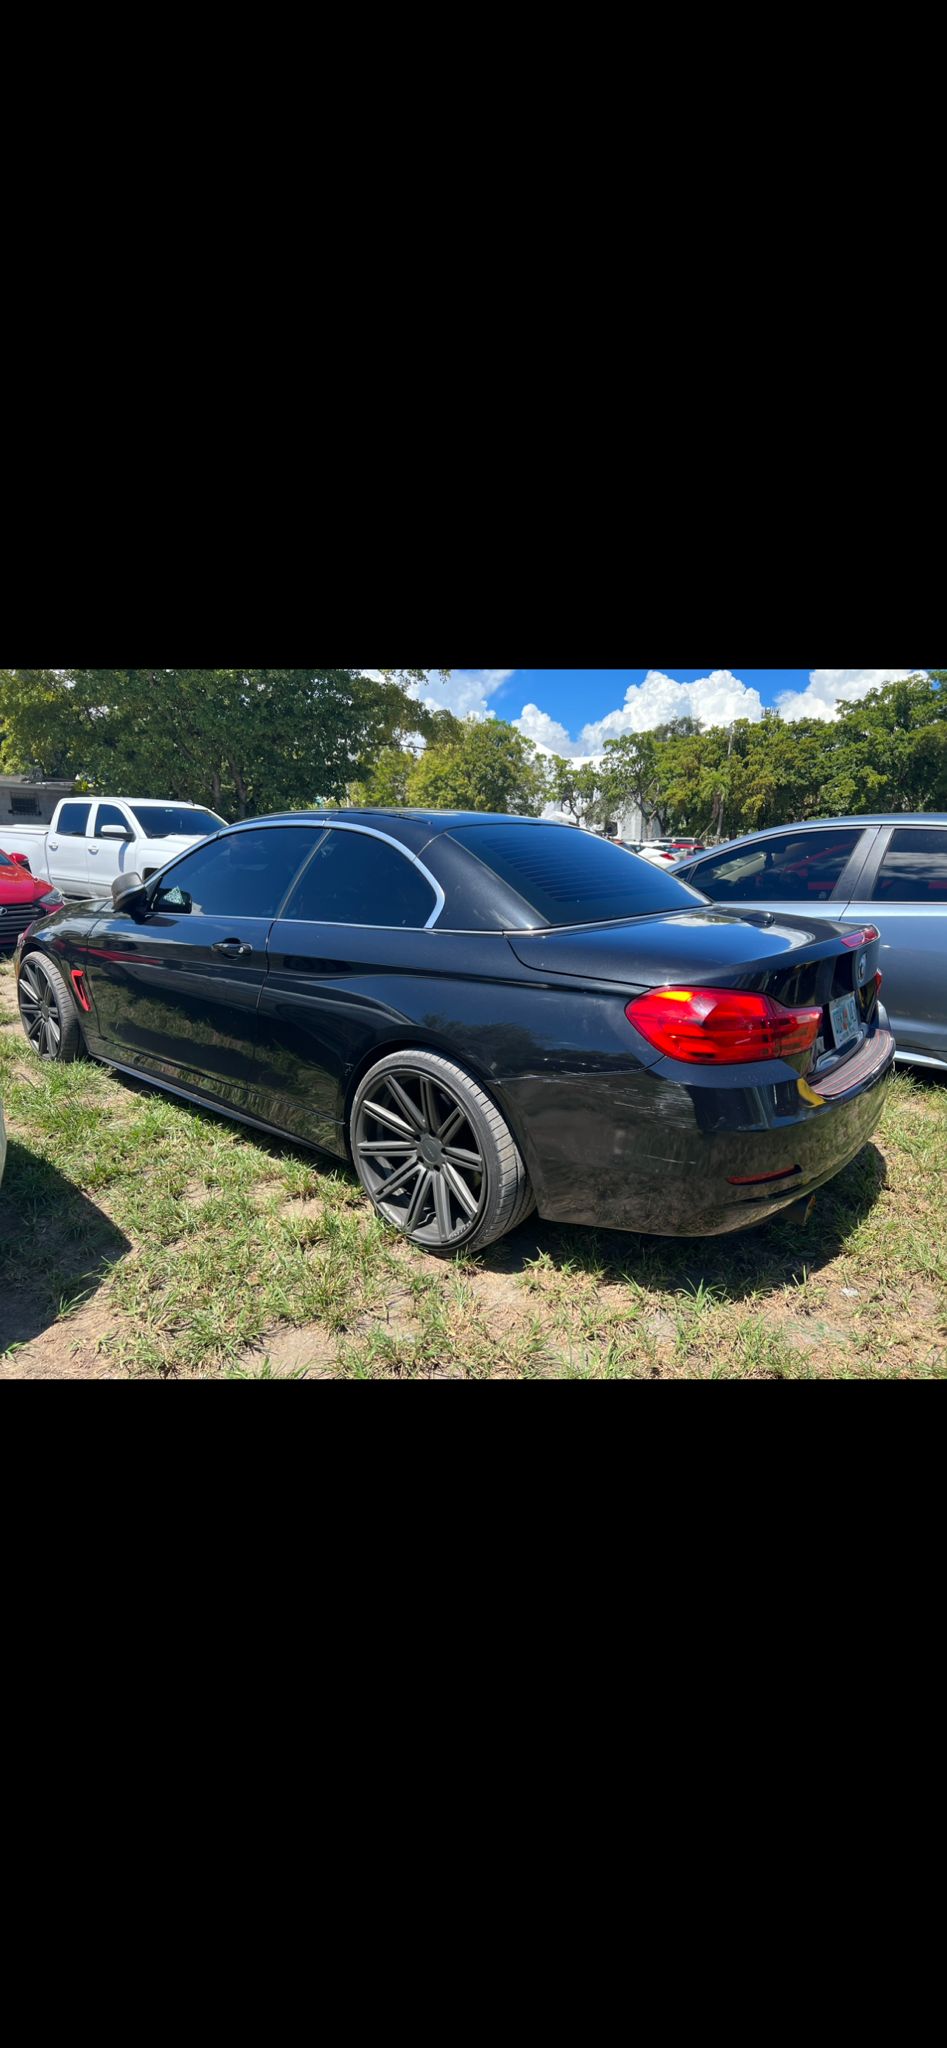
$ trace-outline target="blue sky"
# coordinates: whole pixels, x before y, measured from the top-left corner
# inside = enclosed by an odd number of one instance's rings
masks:
[[[498,716],[507,716],[503,703],[522,695],[524,702],[533,701],[572,731],[591,720],[600,719],[622,701],[629,685],[642,685],[649,670],[643,668],[626,670],[599,669],[585,670],[517,670],[493,702]],[[802,691],[808,686],[810,671],[766,671],[750,669],[732,671],[748,686],[757,690],[764,706],[775,704],[777,695],[787,690]],[[693,684],[713,673],[712,667],[689,669],[673,667],[661,671],[680,683]],[[516,715],[522,708],[517,702]]]
[[[674,669],[453,670],[445,682],[432,670],[419,692],[429,704],[445,705],[460,715],[495,716],[511,722],[543,749],[579,759],[601,752],[606,739],[628,732],[647,730],[673,716],[689,713],[706,724],[726,724],[738,716],[758,721],[765,707],[775,706],[786,719],[810,716],[831,721],[840,701],[853,701],[880,684],[917,672],[909,669],[830,669],[765,671],[753,669]]]

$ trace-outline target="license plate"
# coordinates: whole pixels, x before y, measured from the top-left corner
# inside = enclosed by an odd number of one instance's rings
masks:
[[[859,1026],[858,1012],[855,997],[850,994],[829,1003],[831,1026],[836,1048],[840,1048],[850,1040],[858,1036]]]

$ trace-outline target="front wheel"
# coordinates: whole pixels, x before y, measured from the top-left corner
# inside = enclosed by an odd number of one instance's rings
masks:
[[[464,1070],[439,1055],[418,1051],[387,1055],[364,1077],[356,1093],[350,1119],[350,1146],[358,1177],[381,1215],[414,1242],[432,1251],[480,1249],[516,1226],[534,1207],[524,1162],[508,1125],[484,1091]]]
[[[29,953],[21,966],[17,989],[20,1014],[26,1036],[34,1050],[43,1059],[63,1062],[75,1059],[83,1049],[77,1009],[67,985],[56,967],[39,953]]]

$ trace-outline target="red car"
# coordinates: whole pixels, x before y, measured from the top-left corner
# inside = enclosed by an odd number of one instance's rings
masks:
[[[45,913],[62,907],[64,899],[58,890],[52,889],[47,879],[34,876],[24,862],[15,860],[0,851],[0,950],[14,946],[20,933]]]

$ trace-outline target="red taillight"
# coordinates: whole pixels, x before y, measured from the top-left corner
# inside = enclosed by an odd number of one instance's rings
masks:
[[[814,1042],[822,1020],[821,1008],[790,1008],[765,995],[732,990],[708,988],[704,989],[659,989],[635,999],[626,1006],[626,1017],[649,1042],[670,1057],[693,1064],[734,1064],[785,1057],[806,1051]]]
[[[874,942],[880,935],[879,930],[872,923],[853,931],[844,936],[842,942],[846,948],[851,949]]]

